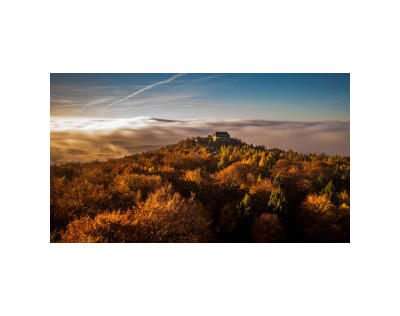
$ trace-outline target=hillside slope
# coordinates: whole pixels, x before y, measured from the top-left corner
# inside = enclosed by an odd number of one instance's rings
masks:
[[[350,160],[344,157],[297,153],[248,145],[238,140],[232,145],[219,145],[212,142],[200,143],[193,138],[157,150],[102,162],[66,164],[58,166],[51,166],[51,242],[350,242]]]

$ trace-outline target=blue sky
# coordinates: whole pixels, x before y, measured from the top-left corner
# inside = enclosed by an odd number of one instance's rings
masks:
[[[250,144],[264,145],[270,148],[292,149],[296,151],[348,155],[350,147],[349,98],[350,74],[174,74],[51,74],[51,163],[74,161],[88,161],[122,156],[177,142],[188,137],[205,136],[219,130],[228,131],[232,137],[237,137]]]
[[[350,74],[51,74],[51,115],[65,117],[111,118],[154,117],[165,119],[247,119],[321,121],[334,120],[349,121]]]

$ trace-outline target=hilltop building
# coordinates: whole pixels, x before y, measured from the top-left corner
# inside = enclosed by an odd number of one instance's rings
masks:
[[[229,133],[227,132],[216,132],[212,135],[208,135],[207,137],[201,137],[199,136],[194,138],[194,141],[201,144],[204,144],[213,142],[217,144],[234,144],[238,141],[232,138],[231,138]]]
[[[230,142],[231,139],[229,133],[225,132],[215,132],[213,135],[213,140],[216,142]]]

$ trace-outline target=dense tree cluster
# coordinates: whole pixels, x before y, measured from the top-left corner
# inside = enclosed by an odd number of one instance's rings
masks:
[[[101,162],[64,164],[51,166],[51,242],[350,242],[350,160],[346,157],[311,154],[302,154],[257,146],[248,145],[237,140],[232,145],[222,145],[211,142],[199,144],[194,138],[153,151]]]

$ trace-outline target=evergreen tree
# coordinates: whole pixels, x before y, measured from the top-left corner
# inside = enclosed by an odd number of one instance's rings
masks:
[[[323,189],[321,193],[324,194],[326,194],[328,198],[332,201],[332,200],[334,196],[335,190],[332,180],[330,180],[326,186]]]
[[[279,216],[283,215],[285,209],[287,205],[287,201],[282,192],[280,188],[276,189],[277,190],[272,191],[269,202],[268,201],[268,206],[272,213],[275,213]]]
[[[240,203],[238,207],[238,217],[242,219],[248,218],[251,217],[251,200],[249,194],[246,193],[244,197]]]
[[[252,218],[253,216],[251,206],[251,201],[250,196],[246,193],[244,197],[240,203],[237,208],[238,212],[238,240],[243,241],[249,241],[249,235],[252,222]]]

